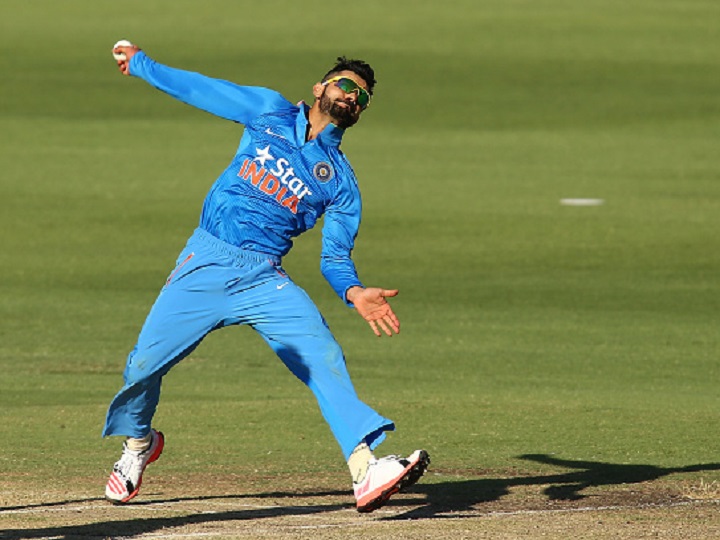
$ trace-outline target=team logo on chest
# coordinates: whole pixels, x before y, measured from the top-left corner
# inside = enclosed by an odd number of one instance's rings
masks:
[[[237,176],[248,181],[262,192],[273,198],[282,206],[289,209],[295,215],[299,201],[304,197],[313,194],[301,179],[296,177],[294,169],[290,166],[290,162],[284,158],[277,159],[271,155],[270,144],[264,148],[256,148],[256,155],[254,159],[246,158]],[[267,161],[274,161],[274,168],[267,165]]]
[[[334,177],[334,171],[332,165],[326,162],[319,162],[314,166],[313,171],[314,177],[321,182],[327,182]]]

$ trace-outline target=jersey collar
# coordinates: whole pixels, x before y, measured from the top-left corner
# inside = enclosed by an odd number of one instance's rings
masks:
[[[331,123],[316,137],[326,146],[330,146],[339,147],[345,130]],[[296,123],[296,136],[299,141],[305,142],[305,139],[308,127],[308,112],[311,108],[304,102],[299,103],[300,110],[297,116]]]

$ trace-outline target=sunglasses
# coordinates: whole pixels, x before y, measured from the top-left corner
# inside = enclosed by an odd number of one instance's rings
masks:
[[[357,103],[363,110],[369,105],[370,99],[369,93],[350,78],[341,76],[336,76],[322,83],[323,86],[333,83],[345,93],[356,93],[357,99]]]

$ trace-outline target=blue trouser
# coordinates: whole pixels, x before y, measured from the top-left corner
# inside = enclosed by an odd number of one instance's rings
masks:
[[[343,353],[315,305],[304,291],[292,282],[279,265],[279,260],[267,255],[239,249],[198,228],[190,239],[151,310],[139,335],[137,344],[129,355],[124,373],[124,386],[110,404],[102,436],[123,435],[138,438],[148,434],[159,400],[162,377],[177,363],[191,353],[209,332],[228,325],[247,324],[260,334],[295,376],[310,388],[346,459],[357,445],[364,441],[373,449],[385,439],[385,431],[394,430],[393,422],[381,416],[358,398],[347,371]]]

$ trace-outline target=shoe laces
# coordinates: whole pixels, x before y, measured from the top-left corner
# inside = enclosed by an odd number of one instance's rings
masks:
[[[139,451],[132,451],[124,443],[123,452],[119,460],[114,464],[114,470],[126,478],[130,478],[134,471],[138,470],[142,465],[142,455],[149,450]]]

